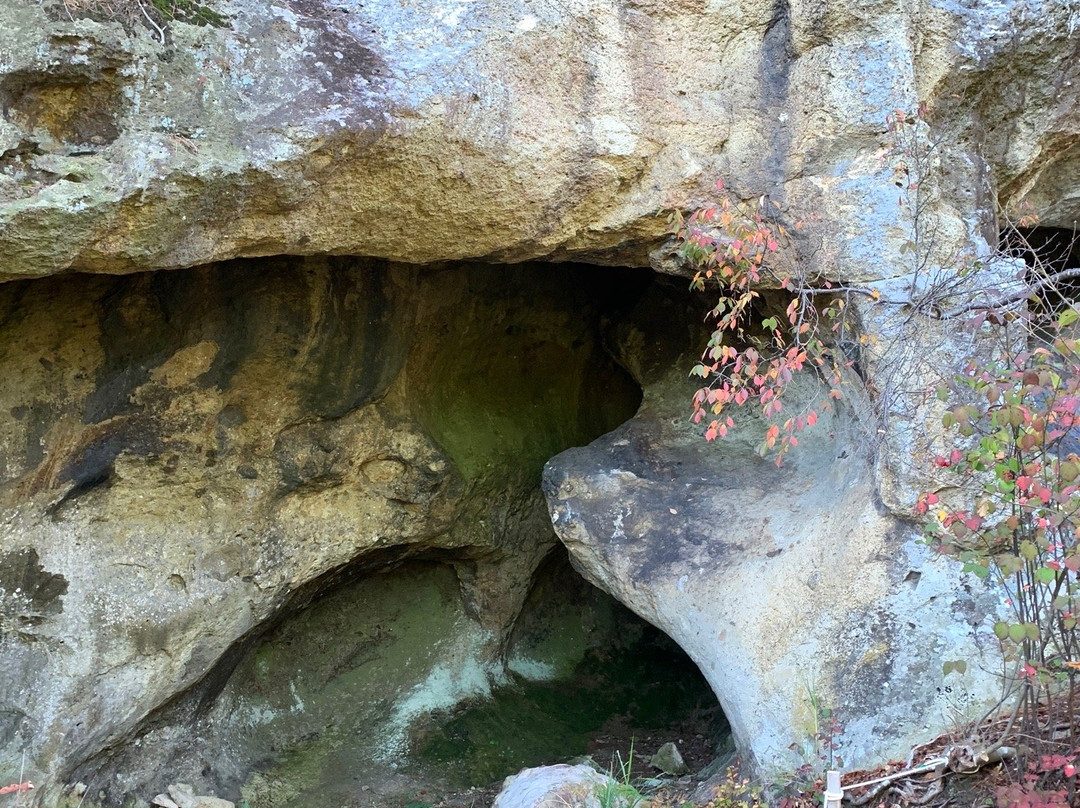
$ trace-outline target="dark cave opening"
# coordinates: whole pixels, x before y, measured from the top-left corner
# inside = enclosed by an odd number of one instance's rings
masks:
[[[659,775],[648,762],[664,743],[675,743],[691,772],[698,772],[730,749],[730,729],[710,687],[684,651],[660,631],[581,578],[573,569],[565,550],[560,545],[543,563],[507,646],[508,679],[494,689],[491,698],[471,701],[434,715],[417,726],[412,740],[418,767],[433,767],[449,784],[482,789],[523,768],[586,759],[605,771],[619,770],[620,761],[632,763],[634,778]]]
[[[691,767],[704,765],[727,736],[722,712],[695,665],[674,643],[579,576],[554,535],[539,485],[542,466],[551,456],[605,434],[633,416],[643,395],[634,374],[654,372],[684,346],[687,324],[639,303],[676,284],[645,270],[550,265],[405,267],[348,259],[277,258],[150,275],[53,279],[19,292],[72,310],[103,359],[83,374],[94,381],[81,400],[31,407],[19,440],[30,447],[47,434],[57,410],[78,413],[82,426],[67,452],[52,451],[60,486],[47,496],[50,519],[59,526],[88,526],[145,490],[155,499],[167,591],[151,580],[141,597],[219,630],[197,610],[202,592],[230,587],[262,602],[259,620],[221,652],[195,651],[211,661],[197,682],[150,712],[131,733],[70,767],[68,782],[85,782],[106,806],[149,796],[175,781],[261,808],[399,804],[408,795],[441,788],[451,795],[487,785],[520,768],[591,753],[602,768],[634,745],[639,766],[646,766],[652,740],[678,740]],[[168,549],[194,544],[195,561],[173,568]],[[627,335],[641,341],[628,363]]]
[[[1040,316],[1046,316],[1060,311],[1065,305],[1080,299],[1080,234],[1074,229],[1051,227],[1018,227],[1003,231],[1001,238],[1003,248],[1008,256],[1022,259],[1027,267],[1026,281],[1037,290],[1031,302],[1034,313]]]
[[[368,568],[368,574],[337,585],[278,623],[235,660],[212,694],[204,693],[197,708],[177,711],[141,737],[134,754],[186,737],[163,767],[170,780],[191,781],[241,804],[313,808],[335,805],[401,806],[413,803],[465,805],[491,798],[503,778],[525,767],[589,759],[603,769],[634,754],[634,777],[659,776],[647,763],[663,743],[675,742],[694,773],[730,749],[730,733],[713,693],[691,660],[672,641],[574,573],[561,546],[554,549],[537,570],[532,587],[499,658],[484,658],[493,648],[478,641],[462,606],[454,559],[417,558]],[[129,755],[110,763],[114,773],[132,765]],[[420,675],[403,673],[414,666]]]

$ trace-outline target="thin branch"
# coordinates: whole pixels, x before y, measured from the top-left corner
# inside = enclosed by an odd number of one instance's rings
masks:
[[[136,0],[136,4],[144,17],[157,32],[160,38],[160,41],[163,46],[166,44],[166,37],[165,32],[151,17],[146,10],[141,0]]]
[[[1022,288],[1001,297],[993,301],[979,302],[973,301],[942,313],[939,318],[946,319],[974,311],[1000,308],[1026,299],[1047,286],[1062,280],[1080,277],[1080,267],[1060,271],[1052,275],[1027,284]]]
[[[1047,277],[1027,283],[1022,287],[989,301],[972,301],[953,308],[942,311],[939,306],[931,302],[920,304],[910,297],[896,298],[881,297],[880,291],[866,286],[805,287],[797,290],[798,294],[807,296],[830,295],[842,293],[863,295],[881,304],[910,306],[925,313],[934,319],[942,320],[949,319],[974,311],[1002,308],[1026,299],[1045,288],[1058,282],[1080,277],[1080,267],[1063,270]],[[938,295],[931,292],[924,297],[930,300],[941,299],[942,295]]]

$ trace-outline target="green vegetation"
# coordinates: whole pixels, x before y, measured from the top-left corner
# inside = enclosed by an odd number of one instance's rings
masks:
[[[208,26],[222,28],[229,26],[229,17],[215,10],[210,4],[194,0],[125,0],[62,0],[63,13],[70,19],[89,17],[96,20],[121,22],[129,31],[139,27],[150,28],[154,36],[164,45],[167,40],[166,34],[170,25],[177,22],[198,26]]]
[[[600,804],[600,808],[635,808],[647,802],[646,798],[632,783],[632,773],[634,750],[632,742],[625,762],[620,753],[616,752],[616,757],[612,761],[609,769],[607,782],[597,788],[596,794]]]
[[[198,26],[226,27],[228,23],[228,17],[214,10],[208,5],[201,3],[196,0],[149,0],[153,6],[167,22],[182,22]]]
[[[600,731],[612,718],[643,731],[667,727],[675,716],[684,716],[714,701],[707,683],[697,675],[688,677],[683,658],[656,642],[653,637],[646,637],[638,644],[613,654],[590,654],[571,678],[548,682],[532,682],[522,679],[496,690],[491,697],[457,711],[423,732],[414,749],[424,768],[435,771],[454,786],[477,786],[489,784],[526,767],[559,762],[589,751],[590,734]],[[718,721],[715,730],[717,737],[726,732],[726,725]]]

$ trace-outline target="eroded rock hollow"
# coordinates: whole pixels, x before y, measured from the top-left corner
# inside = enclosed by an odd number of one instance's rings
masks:
[[[538,265],[504,268],[464,266],[422,270],[347,259],[277,259],[116,278],[83,276],[5,285],[2,298],[4,508],[2,687],[5,761],[25,759],[50,800],[59,784],[109,771],[106,800],[118,803],[156,765],[175,772],[184,755],[213,756],[206,779],[237,785],[260,755],[193,742],[219,724],[256,725],[322,696],[325,707],[307,709],[299,736],[327,730],[327,711],[353,713],[347,726],[373,734],[391,755],[415,716],[487,692],[506,667],[510,635],[540,563],[556,543],[539,487],[542,463],[563,448],[588,443],[634,414],[641,389],[601,344],[601,323],[618,316],[650,282],[647,273]],[[250,681],[290,675],[289,652],[276,665],[245,655],[272,625],[344,583],[371,578],[344,609],[341,646],[292,686],[289,705],[227,686],[236,665],[250,667]],[[337,702],[334,666],[348,668],[372,649],[378,662]],[[136,735],[138,767],[117,767]]]

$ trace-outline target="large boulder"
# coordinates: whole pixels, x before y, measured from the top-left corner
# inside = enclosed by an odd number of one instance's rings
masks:
[[[570,449],[547,463],[544,482],[553,522],[578,571],[672,637],[700,667],[724,708],[738,746],[755,770],[777,774],[808,764],[813,768],[874,766],[891,758],[905,758],[911,746],[935,736],[963,716],[975,717],[997,693],[994,662],[999,650],[986,617],[998,607],[994,592],[921,544],[919,527],[888,514],[877,499],[865,440],[846,409],[823,417],[779,466],[758,456],[755,445],[763,429],[747,417],[730,439],[707,445],[688,418],[687,403],[692,387],[684,372],[691,358],[665,351],[655,337],[656,324],[675,317],[678,310],[655,298],[644,305],[641,318],[623,329],[631,353],[623,359],[643,383],[646,399],[632,420],[586,447]],[[944,675],[943,662],[967,661],[967,675]],[[808,383],[804,401],[827,391]]]
[[[926,102],[944,170],[933,210],[943,253],[993,221],[995,209],[1032,194],[1049,222],[1070,227],[1080,206],[1070,170],[1080,142],[1074,6],[1054,0],[929,4],[925,9],[876,0],[837,4],[748,0],[725,4],[646,0],[437,0],[419,5],[351,0],[221,0],[160,6],[209,8],[206,26],[123,13],[124,3],[5,3],[0,13],[5,58],[0,65],[0,253],[0,277],[39,276],[72,269],[109,272],[186,267],[232,257],[333,252],[418,262],[477,257],[501,261],[576,256],[609,263],[646,264],[666,233],[665,211],[706,202],[720,174],[743,196],[771,195],[836,239],[827,249],[807,241],[800,257],[834,274],[898,273],[895,249],[908,238],[897,222],[895,186],[879,177],[889,111]]]
[[[576,808],[639,808],[645,801],[629,786],[586,765],[569,765],[561,764],[526,769],[506,779],[493,804],[493,808],[563,808],[570,805]]]

